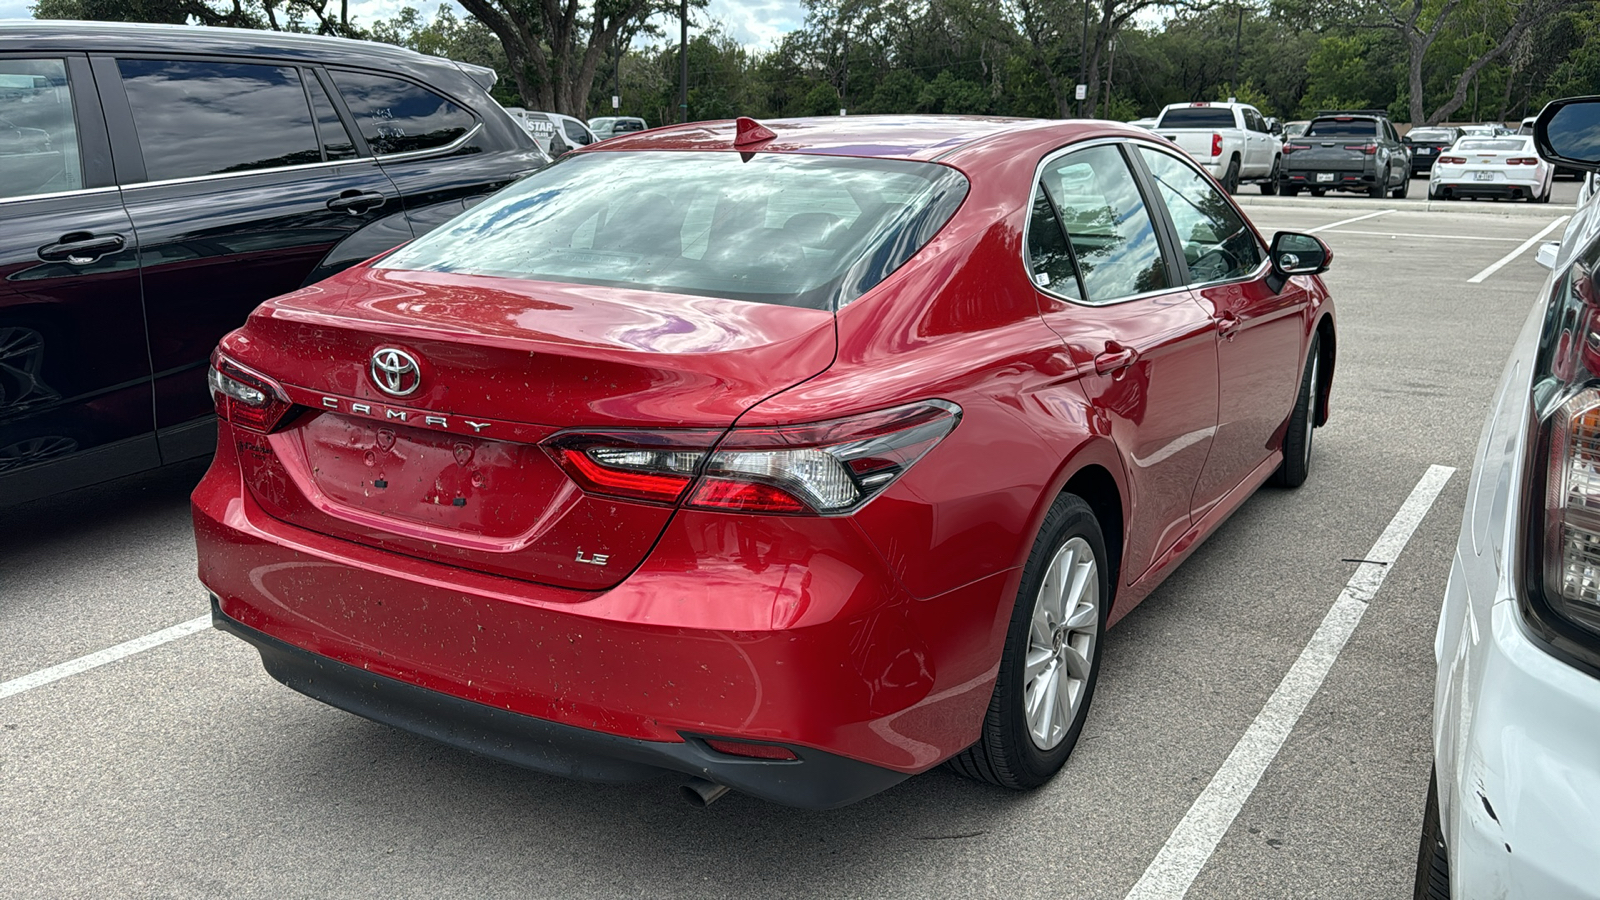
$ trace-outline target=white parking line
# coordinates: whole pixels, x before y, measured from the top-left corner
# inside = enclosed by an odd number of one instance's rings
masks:
[[[1323,682],[1394,563],[1455,469],[1435,464],[1429,468],[1367,554],[1287,674],[1130,892],[1125,900],[1177,900],[1184,897]]]
[[[27,691],[153,648],[207,628],[211,623],[210,613],[138,638],[14,679],[0,683],[0,699]]]
[[[1416,233],[1397,233],[1369,231],[1350,229],[1341,229],[1332,233],[1341,234],[1417,238],[1440,239],[1459,241],[1518,242],[1519,238],[1442,234]]]
[[[1568,220],[1569,216],[1563,215],[1553,221],[1537,234],[1525,241],[1504,257],[1489,266],[1468,280],[1468,283],[1480,283],[1525,252],[1552,231]]]
[[[1311,234],[1315,234],[1326,230],[1392,213],[1397,210],[1392,209],[1387,209],[1378,211],[1324,225],[1309,229],[1306,233]]]

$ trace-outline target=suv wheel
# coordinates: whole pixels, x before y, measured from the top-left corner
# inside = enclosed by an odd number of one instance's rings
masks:
[[[1436,772],[1430,770],[1429,785],[1419,850],[1414,888],[1414,900],[1450,900],[1450,884],[1448,850],[1444,843],[1439,815]]]
[[[1368,189],[1370,197],[1381,199],[1386,192],[1390,174],[1389,170],[1385,169],[1381,175],[1375,179]]]

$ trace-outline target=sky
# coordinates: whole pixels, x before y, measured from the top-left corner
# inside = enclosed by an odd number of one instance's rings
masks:
[[[774,46],[783,34],[798,28],[803,24],[804,14],[797,0],[710,0],[708,11],[710,18],[720,21],[728,33],[740,43],[749,47],[765,49]],[[394,17],[404,5],[414,6],[430,17],[439,4],[436,0],[352,0],[350,7],[352,15],[358,22],[369,25],[378,20]],[[38,0],[0,0],[0,18],[31,18],[30,7]],[[691,18],[692,28],[701,21],[698,15]],[[676,21],[670,21],[669,26],[676,33]],[[466,16],[460,7],[456,7],[457,15]]]

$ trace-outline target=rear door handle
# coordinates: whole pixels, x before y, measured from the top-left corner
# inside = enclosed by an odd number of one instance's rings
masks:
[[[1122,345],[1115,341],[1107,341],[1103,352],[1095,356],[1095,369],[1098,374],[1105,375],[1132,365],[1137,360],[1138,352],[1133,348]]]
[[[88,265],[107,254],[121,250],[126,245],[123,236],[116,234],[95,235],[89,232],[74,232],[62,236],[59,241],[39,248],[38,255],[40,259],[53,262],[66,262],[72,265]]]
[[[383,194],[375,192],[364,192],[353,190],[347,190],[327,201],[326,206],[329,210],[348,212],[353,215],[359,215],[373,208],[381,206],[387,201]]]

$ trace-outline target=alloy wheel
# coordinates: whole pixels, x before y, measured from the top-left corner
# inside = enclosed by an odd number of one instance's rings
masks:
[[[1050,562],[1036,599],[1030,626],[1023,681],[1024,708],[1030,739],[1039,750],[1050,750],[1060,744],[1082,709],[1101,625],[1099,581],[1095,553],[1082,537],[1072,537],[1057,552]]]

